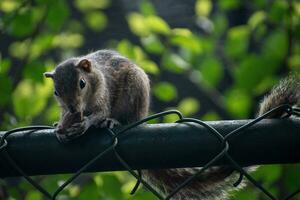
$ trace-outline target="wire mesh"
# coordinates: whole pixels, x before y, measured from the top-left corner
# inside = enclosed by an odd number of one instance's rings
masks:
[[[60,193],[62,191],[79,176],[95,163],[99,159],[109,152],[113,152],[118,160],[137,181],[136,184],[132,190],[131,194],[135,193],[141,183],[159,199],[164,200],[171,199],[175,195],[183,188],[187,186],[193,181],[202,173],[221,159],[226,158],[231,164],[234,170],[236,170],[240,175],[238,180],[233,184],[233,188],[239,185],[245,177],[269,199],[275,200],[278,199],[258,182],[242,167],[232,158],[228,152],[230,146],[229,139],[237,136],[243,133],[244,130],[252,126],[276,112],[281,112],[286,113],[283,117],[289,117],[292,115],[300,116],[300,108],[293,108],[289,105],[281,105],[258,117],[246,124],[232,131],[224,136],[211,126],[203,121],[192,118],[184,118],[180,112],[176,110],[171,110],[155,114],[127,126],[120,130],[108,129],[111,139],[111,144],[105,150],[100,152],[85,164],[75,173],[61,185],[57,188],[55,192],[50,193],[24,172],[9,154],[6,147],[8,146],[7,137],[17,132],[24,131],[28,134],[38,130],[51,129],[55,128],[51,126],[32,126],[14,129],[6,132],[0,139],[0,152],[13,169],[23,176],[27,181],[47,198],[53,200],[55,200]],[[124,135],[128,133],[127,131],[135,127],[154,119],[169,115],[174,115],[174,114],[178,116],[176,123],[182,123],[191,122],[196,123],[204,127],[219,140],[223,148],[195,174],[189,177],[169,193],[165,197],[161,194],[143,178],[142,170],[134,171],[118,151],[119,137],[120,135]],[[290,200],[298,194],[300,193],[300,188],[285,197],[284,200]]]

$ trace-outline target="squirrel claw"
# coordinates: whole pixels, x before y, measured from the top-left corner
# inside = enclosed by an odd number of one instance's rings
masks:
[[[98,127],[103,128],[107,128],[111,129],[117,126],[120,126],[121,125],[120,122],[119,122],[116,120],[112,118],[107,118],[103,120],[99,123]]]
[[[88,128],[85,122],[86,121],[81,121],[83,122],[75,123],[70,127],[65,130],[57,129],[56,131],[56,135],[59,141],[63,142],[67,142],[76,138],[84,134]]]
[[[88,127],[86,125],[85,121],[81,121],[83,122],[75,123],[71,126],[71,127],[66,130],[68,136],[71,135],[76,135],[80,134],[80,135],[84,133],[87,129]]]

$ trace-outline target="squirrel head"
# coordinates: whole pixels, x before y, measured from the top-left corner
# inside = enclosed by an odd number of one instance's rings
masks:
[[[84,102],[87,102],[86,99],[92,92],[90,91],[92,87],[89,85],[91,81],[90,82],[92,71],[92,65],[91,61],[85,58],[80,59],[76,58],[71,58],[61,63],[56,67],[54,71],[50,72],[45,72],[44,75],[47,78],[51,78],[54,82],[54,94],[61,107],[71,113],[79,112],[83,112],[85,108]]]

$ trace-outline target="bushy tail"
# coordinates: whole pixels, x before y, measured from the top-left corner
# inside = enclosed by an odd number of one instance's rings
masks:
[[[259,111],[258,114],[259,116],[269,111],[274,108],[279,106],[283,104],[287,104],[293,106],[300,102],[300,75],[296,73],[290,75],[286,78],[280,81],[280,83],[271,90],[270,94],[267,95],[263,100],[260,105]],[[284,111],[279,111],[277,112],[272,114],[269,118],[279,118],[283,116],[285,114]]]

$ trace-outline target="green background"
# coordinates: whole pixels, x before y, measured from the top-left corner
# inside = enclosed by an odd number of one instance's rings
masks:
[[[53,97],[53,83],[43,78],[42,73],[53,69],[57,63],[72,56],[81,55],[99,49],[107,48],[115,49],[135,62],[149,74],[152,88],[151,113],[157,112],[174,108],[180,110],[185,116],[208,120],[253,118],[263,95],[269,91],[279,80],[291,71],[300,71],[300,1],[268,0],[245,1],[239,0],[224,0],[214,1],[208,0],[186,1],[160,1],[96,0],[75,1],[57,0],[0,0],[0,126],[2,130],[35,124],[51,124],[59,119],[59,108]],[[141,187],[134,196],[128,195],[136,181],[127,172],[115,172],[113,173],[84,174],[63,191],[58,199],[98,199],[117,200],[128,199],[147,200],[156,199],[153,195]],[[261,167],[252,175],[258,180],[271,192],[281,199],[286,195],[300,187],[300,165],[273,165]],[[39,200],[44,198],[31,185],[19,178],[0,180],[0,199],[11,199]],[[244,190],[232,193],[231,199],[249,200],[258,199],[268,199],[250,184]],[[55,176],[40,176],[35,179],[50,191],[54,191],[69,175],[57,175]],[[176,120],[171,116],[155,122],[172,122]],[[293,199],[300,199],[299,195]]]

